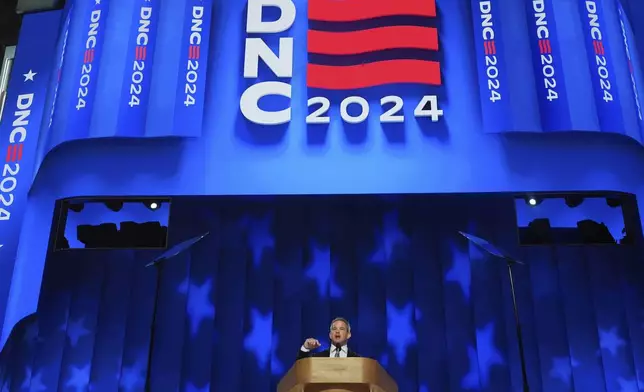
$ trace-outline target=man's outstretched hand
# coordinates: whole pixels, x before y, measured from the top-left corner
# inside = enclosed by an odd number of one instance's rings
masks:
[[[303,347],[309,350],[312,350],[317,348],[321,346],[320,342],[316,339],[312,338],[307,338],[309,339],[306,339],[303,345]]]

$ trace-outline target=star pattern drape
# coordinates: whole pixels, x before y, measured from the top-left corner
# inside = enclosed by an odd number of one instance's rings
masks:
[[[398,382],[401,391],[520,391],[521,377],[509,283],[505,263],[481,253],[456,232],[467,230],[495,242],[526,262],[526,267],[515,267],[517,298],[522,319],[530,390],[551,392],[638,391],[644,378],[644,269],[636,247],[604,246],[518,247],[513,200],[510,196],[490,196],[483,198],[442,196],[376,197],[319,197],[175,198],[171,211],[169,237],[171,245],[207,231],[211,234],[188,251],[167,262],[162,278],[152,371],[153,391],[274,391],[279,378],[289,369],[304,338],[314,337],[326,342],[329,321],[337,315],[350,319],[354,330],[350,346],[362,355],[378,359]],[[38,312],[18,325],[0,358],[0,391],[143,391],[156,278],[154,270],[142,267],[160,251],[74,250],[49,254]]]

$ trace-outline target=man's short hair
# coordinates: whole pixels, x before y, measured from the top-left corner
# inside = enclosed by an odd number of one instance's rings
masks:
[[[344,318],[340,317],[337,317],[333,319],[330,325],[330,331],[332,328],[334,323],[338,321],[341,321],[345,323],[347,327],[347,331],[350,332],[351,332],[351,327],[349,322]]]

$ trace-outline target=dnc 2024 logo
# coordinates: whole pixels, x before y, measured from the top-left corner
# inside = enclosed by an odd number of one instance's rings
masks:
[[[277,54],[260,37],[246,36],[243,75],[245,79],[257,79],[260,60],[264,63],[275,76],[275,80],[259,82],[248,87],[243,93],[240,100],[240,111],[249,122],[261,125],[279,125],[291,122],[291,106],[273,112],[260,108],[259,102],[263,97],[279,96],[291,99],[292,85],[284,80],[292,77],[294,39],[306,39],[309,59],[306,70],[307,88],[331,91],[350,91],[379,86],[400,84],[441,85],[440,63],[436,61],[404,58],[369,60],[351,65],[343,64],[343,57],[381,52],[396,49],[410,49],[434,52],[439,50],[438,30],[434,27],[402,25],[395,18],[402,16],[431,19],[436,17],[435,0],[418,0],[396,1],[387,0],[363,1],[308,0],[309,29],[306,37],[280,36]],[[246,28],[246,34],[284,34],[295,23],[296,7],[292,0],[248,0]],[[343,99],[340,103],[340,113],[343,121],[350,124],[363,123],[369,116],[369,105],[366,99],[358,94]],[[323,95],[308,98],[309,113],[306,118],[306,124],[328,124],[331,120],[328,114],[332,101]],[[383,110],[379,120],[383,123],[404,123],[402,96],[388,95],[379,99]],[[438,121],[443,112],[439,109],[437,95],[426,95],[420,99],[414,111],[414,117],[425,117],[431,121]],[[280,8],[280,15],[277,20],[267,21],[262,19],[263,12],[268,6]],[[376,27],[364,28],[364,21],[376,19],[387,22]],[[356,109],[349,113],[348,107],[356,105]]]

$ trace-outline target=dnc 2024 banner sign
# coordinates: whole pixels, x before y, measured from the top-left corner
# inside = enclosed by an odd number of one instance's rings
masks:
[[[16,257],[19,239],[27,203],[27,196],[34,176],[37,148],[42,129],[48,127],[53,93],[49,87],[58,78],[54,71],[55,67],[56,49],[62,45],[60,28],[62,12],[52,12],[32,15],[24,18],[15,60],[12,71],[0,129],[0,152],[2,159],[0,174],[0,289],[5,297],[8,293],[8,288],[12,278],[13,264]],[[0,316],[4,316],[5,301],[0,301]],[[42,34],[42,29],[53,33]]]
[[[408,49],[430,52],[439,51],[438,28],[422,25],[414,25],[395,19],[401,16],[411,16],[429,20],[437,18],[435,1],[370,2],[358,1],[308,0],[308,13],[309,27],[306,38],[309,62],[306,66],[306,87],[310,89],[358,92],[362,89],[386,85],[404,84],[441,85],[440,61],[410,58],[395,50]],[[243,78],[251,80],[259,78],[259,64],[264,63],[275,76],[276,80],[260,81],[249,86],[241,95],[240,110],[248,121],[261,125],[279,125],[291,122],[291,108],[287,106],[280,110],[268,111],[261,108],[260,100],[278,96],[291,100],[293,87],[282,80],[293,77],[294,38],[286,33],[294,25],[297,9],[292,0],[248,1],[243,69]],[[343,98],[339,103],[341,120],[351,125],[365,122],[370,114],[370,106],[366,97],[356,94]],[[306,116],[306,124],[330,124],[329,110],[332,103],[327,95],[308,97],[307,105],[311,112]],[[404,123],[402,96],[391,94],[379,98],[383,111],[379,116],[380,123]],[[443,112],[439,107],[437,95],[426,95],[419,98],[414,110],[414,117],[438,121]],[[277,53],[259,35],[273,35],[279,37]],[[279,8],[277,19],[267,21],[264,12],[269,6]],[[381,20],[377,27],[369,26],[364,20]],[[347,64],[348,58],[359,59],[355,64]]]

